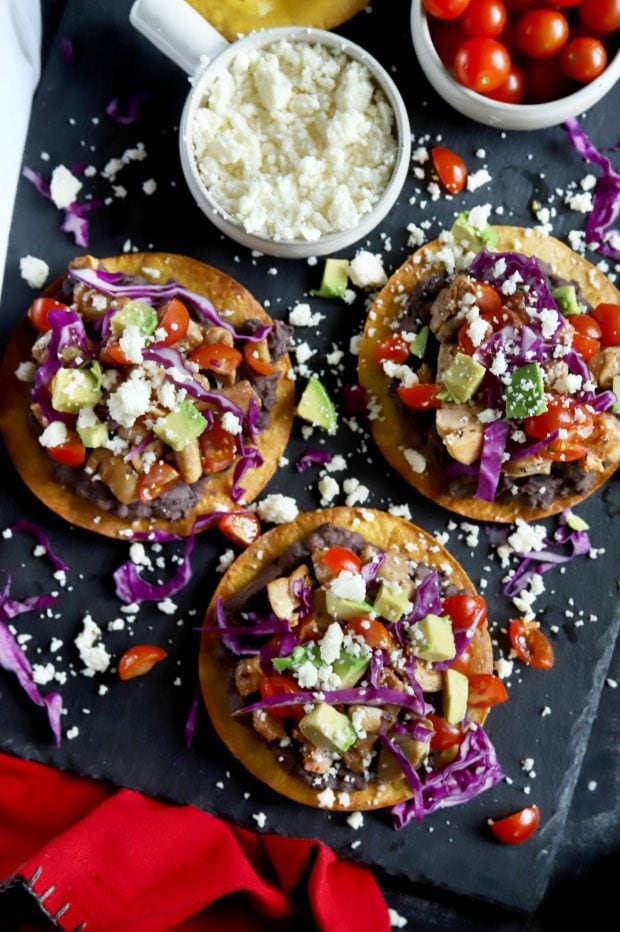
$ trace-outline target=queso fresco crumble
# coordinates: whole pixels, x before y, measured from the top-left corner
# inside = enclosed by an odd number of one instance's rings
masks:
[[[197,111],[193,128],[193,148],[201,179],[216,202],[250,232],[280,240],[317,240],[320,236],[354,227],[376,204],[390,179],[396,158],[393,111],[366,66],[321,44],[281,41],[265,48],[240,52],[207,88],[202,106]]]

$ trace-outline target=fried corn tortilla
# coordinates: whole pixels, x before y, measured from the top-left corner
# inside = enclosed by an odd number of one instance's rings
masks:
[[[20,363],[31,358],[31,351],[36,334],[25,316],[18,324],[8,344],[0,370],[0,429],[8,452],[20,476],[33,493],[56,514],[73,524],[109,537],[119,537],[130,527],[134,531],[162,530],[184,536],[188,535],[196,518],[217,510],[227,511],[237,507],[231,498],[233,468],[210,476],[196,505],[182,519],[173,521],[162,518],[126,519],[99,508],[92,502],[58,482],[54,476],[54,462],[39,443],[36,429],[30,414],[30,385],[17,380],[15,372]],[[238,282],[211,266],[184,256],[162,253],[135,253],[100,260],[108,272],[121,272],[126,275],[140,275],[145,267],[151,280],[163,284],[169,280],[175,280],[188,289],[209,298],[216,310],[233,312],[225,318],[236,329],[242,329],[245,321],[253,319],[269,324],[271,319],[252,295]],[[264,459],[259,468],[249,470],[243,478],[244,500],[249,503],[260,493],[275,471],[286,446],[292,425],[294,406],[294,383],[283,377],[292,364],[285,353],[273,368],[279,375],[276,399],[267,428],[259,435],[255,444]],[[58,289],[58,281],[47,289],[46,295],[54,295]]]
[[[367,6],[368,0],[188,0],[189,4],[230,41],[237,39],[239,34],[243,35],[256,30],[279,26],[305,26],[329,30],[345,22]]]
[[[592,486],[584,494],[556,495],[549,508],[530,507],[516,497],[507,501],[485,501],[475,497],[454,497],[446,491],[447,478],[441,463],[426,462],[422,471],[415,471],[404,451],[419,451],[422,435],[429,430],[428,421],[415,410],[405,409],[390,390],[388,379],[374,356],[374,348],[379,341],[394,334],[394,325],[403,314],[403,295],[409,295],[417,284],[428,275],[441,271],[441,266],[427,268],[427,256],[443,248],[443,244],[436,240],[420,248],[393,274],[374,302],[366,322],[360,348],[358,370],[360,384],[368,391],[379,414],[370,423],[372,434],[382,454],[392,466],[410,485],[442,507],[473,519],[502,522],[513,522],[518,518],[528,521],[541,519],[575,506],[603,485],[617,469],[620,457],[615,451],[611,464],[597,474]],[[498,241],[492,252],[514,252],[536,257],[550,265],[555,273],[563,279],[578,282],[586,300],[593,306],[603,302],[620,304],[620,293],[598,269],[555,238],[521,227],[494,226]]]
[[[224,605],[250,585],[275,561],[284,557],[293,545],[306,540],[312,533],[328,525],[339,531],[359,533],[370,545],[382,551],[394,547],[406,551],[412,560],[435,568],[448,567],[450,583],[458,590],[475,593],[473,584],[457,561],[429,534],[400,518],[375,510],[338,507],[299,515],[294,521],[277,527],[265,534],[237,558],[221,579],[207,610],[200,651],[200,677],[203,699],[215,728],[225,745],[253,776],[270,786],[274,791],[303,804],[318,807],[317,791],[295,772],[288,772],[281,766],[265,741],[257,734],[247,716],[232,716],[231,702],[247,705],[235,692],[235,657],[224,647],[220,635],[214,630],[217,599]],[[347,801],[337,797],[329,808],[339,810],[366,810],[387,807],[412,797],[410,787],[391,755],[387,755],[383,781],[370,781],[364,789],[349,791]],[[491,640],[486,621],[476,630],[471,642],[470,674],[491,673],[493,668]],[[469,708],[470,719],[483,724],[488,709]]]

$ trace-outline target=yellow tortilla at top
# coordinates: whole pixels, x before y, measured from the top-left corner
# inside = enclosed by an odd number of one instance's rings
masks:
[[[403,296],[410,294],[417,282],[431,274],[442,271],[444,265],[429,266],[428,257],[444,246],[438,241],[433,241],[417,250],[391,277],[374,302],[368,316],[360,346],[358,373],[360,384],[375,398],[380,415],[370,422],[374,439],[383,455],[396,471],[414,488],[446,509],[477,520],[504,522],[513,522],[518,518],[528,521],[541,519],[575,506],[604,484],[617,468],[617,462],[598,475],[588,493],[569,496],[557,496],[549,510],[527,507],[516,498],[508,502],[488,502],[472,497],[455,498],[444,492],[444,471],[435,464],[427,464],[423,472],[415,472],[405,456],[405,450],[415,449],[419,441],[416,412],[411,410],[404,411],[389,390],[389,382],[373,354],[375,344],[395,331],[390,326],[402,316]],[[594,306],[601,302],[620,303],[620,293],[598,269],[555,238],[521,227],[494,226],[498,238],[496,252],[512,251],[535,256],[550,264],[555,272],[562,277],[579,283],[587,300]]]
[[[186,0],[189,4],[230,41],[234,41],[240,34],[244,35],[253,31],[278,26],[304,26],[324,29],[328,30],[343,23],[365,8],[370,0]]]
[[[359,533],[375,546],[384,549],[394,545],[406,549],[412,559],[434,566],[451,566],[450,580],[459,589],[475,592],[473,584],[459,563],[428,533],[400,518],[375,510],[338,507],[299,515],[294,521],[277,527],[265,534],[236,559],[220,581],[206,612],[205,629],[214,627],[215,600],[220,597],[223,603],[255,578],[260,571],[285,552],[295,542],[305,539],[314,529],[327,522]],[[303,804],[318,807],[317,790],[309,786],[300,776],[286,772],[279,764],[266,744],[242,718],[231,716],[231,698],[234,694],[233,670],[237,659],[224,648],[219,635],[211,630],[203,630],[200,652],[200,679],[203,698],[214,726],[222,741],[251,774],[281,794]],[[349,802],[345,805],[337,797],[332,810],[364,810],[388,807],[411,797],[410,785],[400,774],[393,781],[382,785],[371,783],[365,790],[349,791]],[[470,673],[492,673],[493,664],[491,640],[486,623],[476,631],[472,640]],[[470,709],[470,718],[481,723],[486,719],[487,709]]]
[[[35,495],[53,511],[68,522],[109,537],[120,537],[129,528],[135,531],[161,530],[187,537],[197,516],[218,510],[228,511],[240,507],[231,500],[233,469],[211,476],[196,506],[181,520],[174,522],[160,518],[154,519],[130,520],[98,509],[94,504],[56,481],[53,474],[54,462],[38,442],[38,432],[30,416],[30,386],[18,381],[14,372],[22,361],[31,359],[31,349],[37,335],[25,316],[18,324],[8,344],[0,370],[0,429],[9,455],[22,479]],[[269,323],[271,319],[256,300],[241,284],[213,267],[187,257],[162,253],[136,253],[101,260],[106,269],[131,275],[144,274],[145,279],[161,285],[172,277],[191,290],[208,297],[217,311],[233,311],[226,319],[237,330],[251,317]],[[288,355],[284,355],[275,366],[281,377],[278,382],[276,403],[271,412],[269,425],[255,444],[263,456],[263,465],[246,473],[242,481],[246,502],[251,502],[260,493],[275,471],[288,440],[294,413],[294,383],[285,377],[291,365]],[[145,268],[160,271],[159,279],[141,271]],[[47,293],[55,291],[53,284]]]

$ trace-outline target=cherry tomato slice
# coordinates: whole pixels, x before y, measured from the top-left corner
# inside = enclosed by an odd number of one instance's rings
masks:
[[[241,352],[232,347],[219,343],[201,345],[191,353],[190,360],[195,363],[202,369],[207,369],[211,370],[216,374],[226,375],[236,370],[240,364],[243,358]]]
[[[525,419],[524,428],[528,435],[537,439],[543,439],[558,428],[574,432],[575,437],[585,439],[592,433],[594,423],[592,414],[586,407],[575,402],[567,396],[551,395],[547,399],[547,411]]]
[[[319,628],[315,616],[312,614],[301,620],[295,629],[295,633],[300,643],[305,643],[309,641],[317,641],[321,639],[324,633]]]
[[[566,17],[558,11],[550,9],[536,9],[525,14],[517,24],[516,35],[517,43],[521,51],[533,59],[546,59],[555,56],[566,44],[569,34],[569,26]]]
[[[594,339],[600,341],[602,336],[602,330],[595,318],[587,314],[578,314],[571,317],[570,323],[577,332]]]
[[[265,676],[261,679],[259,687],[261,697],[264,699],[284,693],[295,693],[299,692],[299,687],[296,681],[292,677],[275,672],[269,676]],[[268,709],[269,713],[280,718],[285,718],[292,717],[298,720],[302,718],[305,714],[302,705],[292,705],[290,706],[282,706]]]
[[[481,313],[479,319],[484,321],[487,326],[480,345],[486,341],[491,335],[507,326],[511,326],[518,331],[522,329],[524,321],[515,311],[500,306],[498,309]],[[472,356],[477,348],[470,337],[470,323],[466,322],[461,327],[458,334],[458,345],[462,352]],[[489,305],[496,302],[491,296],[490,292],[481,292],[481,302]],[[492,291],[498,294],[490,286],[486,286]]]
[[[503,843],[509,845],[521,844],[530,838],[539,826],[540,814],[538,807],[534,805],[525,808],[491,824],[491,829],[496,838]]]
[[[34,300],[27,312],[27,315],[34,328],[41,333],[46,332],[51,329],[51,324],[48,319],[49,311],[56,310],[69,311],[68,306],[51,298],[40,297]]]
[[[501,311],[503,302],[502,297],[496,289],[491,285],[485,282],[474,281],[474,291],[476,300],[476,304],[481,314],[497,314]]]
[[[526,665],[539,669],[549,669],[553,667],[554,661],[554,651],[550,642],[540,629],[539,624],[521,619],[511,619],[509,629],[509,636],[512,647],[519,657]]]
[[[173,467],[167,463],[163,462],[157,462],[146,473],[142,473],[138,481],[137,489],[140,502],[147,503],[159,498],[165,492],[169,490],[177,484],[181,479],[179,472]]]
[[[443,611],[450,616],[453,630],[462,630],[470,628],[474,623],[476,628],[482,626],[487,619],[487,603],[482,596],[463,593],[451,595],[445,598],[443,604]]]
[[[579,7],[579,16],[582,22],[589,30],[598,35],[607,35],[620,28],[620,4],[615,0],[582,0]]]
[[[361,573],[362,563],[360,559],[352,550],[339,546],[333,546],[327,550],[325,554],[321,557],[321,561],[336,575],[345,570],[353,573]]]
[[[357,617],[350,620],[345,627],[345,633],[361,636],[373,649],[380,649],[390,651],[394,649],[396,645],[393,637],[385,625],[378,620],[364,617]]]
[[[466,676],[469,676],[473,659],[471,647],[467,647],[463,652],[450,666],[450,668]]]
[[[264,376],[268,376],[273,374],[273,366],[270,361],[261,358],[255,344],[246,341],[243,352],[244,358],[248,366],[258,374]]]
[[[121,657],[118,664],[118,675],[120,679],[124,681],[147,674],[157,664],[164,660],[167,656],[167,651],[160,647],[154,645],[142,644],[131,646]]]
[[[81,466],[84,462],[86,458],[86,448],[81,442],[77,434],[72,431],[67,432],[68,439],[61,445],[47,449],[49,456],[56,461],[65,465],[75,467]]]
[[[601,347],[600,341],[582,333],[575,331],[572,337],[572,346],[583,359],[587,361],[599,352]]]
[[[450,20],[457,19],[467,7],[469,0],[423,0],[423,4],[426,11],[439,20]]]
[[[465,41],[457,53],[454,64],[455,73],[459,82],[473,91],[484,93],[495,90],[504,83],[509,74],[511,61],[507,50],[503,44],[494,39],[486,37],[475,37]]]
[[[581,83],[588,83],[602,73],[607,65],[607,52],[602,42],[597,39],[584,36],[579,36],[569,41],[562,51],[561,66],[565,73],[572,79]]]
[[[114,341],[106,345],[102,355],[110,360],[113,365],[120,365],[129,366],[133,364],[131,362],[126,356],[118,341]]]
[[[374,348],[374,359],[378,363],[389,360],[397,364],[403,364],[408,358],[410,354],[410,349],[409,345],[400,334],[395,334],[378,342]]]
[[[401,400],[406,406],[415,410],[422,410],[433,409],[441,407],[441,402],[437,397],[442,388],[440,384],[419,384],[408,387],[399,386],[397,390],[398,395]]]
[[[426,716],[430,721],[435,732],[430,741],[430,746],[433,751],[443,751],[455,746],[460,745],[464,737],[464,735],[461,729],[451,724],[444,718],[438,715],[430,714]]]
[[[504,702],[508,700],[508,693],[502,681],[497,677],[491,674],[475,674],[469,677],[469,682],[468,705],[474,708],[484,708],[491,707]]]
[[[436,146],[431,149],[431,155],[434,168],[439,178],[441,183],[447,192],[454,195],[459,193],[464,189],[467,179],[468,174],[466,165],[460,156],[448,148],[441,146]]]
[[[206,472],[211,474],[220,472],[228,468],[236,457],[236,445],[234,436],[223,429],[220,422],[216,421],[210,429],[202,434],[199,439],[199,444],[201,451],[201,458],[203,467]]]
[[[219,519],[217,526],[227,539],[240,546],[246,547],[253,543],[260,535],[261,531],[261,527],[259,519],[253,512],[240,512],[226,515]]]
[[[465,33],[470,36],[485,36],[496,38],[504,30],[507,20],[507,12],[505,4],[500,0],[470,0],[460,20]]]
[[[558,440],[554,441],[541,451],[542,457],[555,462],[571,462],[580,460],[586,455],[587,451],[586,446],[579,442],[579,438],[577,438],[569,431],[569,437],[565,440]]]
[[[179,300],[174,298],[168,301],[158,324],[158,329],[163,329],[166,334],[164,338],[153,343],[157,346],[171,346],[179,342],[186,336],[190,321],[190,316],[186,306]]]
[[[608,303],[601,303],[593,310],[592,315],[601,328],[601,341],[604,347],[620,345],[620,305]]]

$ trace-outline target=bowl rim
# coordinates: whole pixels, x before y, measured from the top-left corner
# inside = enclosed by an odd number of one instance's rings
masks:
[[[327,254],[347,247],[372,232],[391,209],[401,192],[408,173],[411,148],[411,129],[408,113],[399,90],[387,71],[375,57],[362,47],[335,33],[307,27],[275,27],[255,32],[233,43],[219,55],[207,62],[192,80],[193,87],[186,100],[179,127],[179,143],[182,166],[186,182],[198,205],[213,223],[222,231],[241,244],[269,255],[298,258]],[[394,114],[394,134],[396,138],[396,155],[394,167],[386,186],[372,209],[361,217],[357,225],[346,230],[329,233],[313,241],[276,239],[247,231],[239,220],[222,208],[201,179],[193,151],[191,131],[196,112],[200,106],[205,89],[214,78],[239,52],[254,48],[264,48],[281,40],[303,41],[335,48],[367,67],[377,85],[383,92]]]

